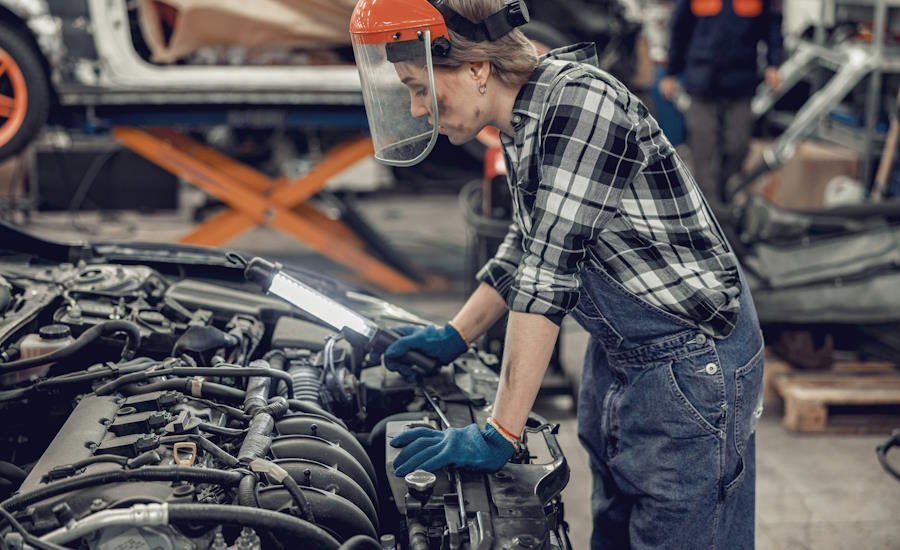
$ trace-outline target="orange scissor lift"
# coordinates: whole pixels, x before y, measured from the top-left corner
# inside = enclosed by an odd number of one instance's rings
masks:
[[[395,253],[369,229],[358,231],[343,221],[329,217],[307,201],[321,191],[329,180],[358,162],[372,155],[374,151],[370,137],[360,137],[337,146],[328,152],[310,172],[295,180],[273,179],[251,167],[170,129],[158,128],[145,130],[128,127],[117,127],[113,133],[115,139],[127,148],[224,203],[227,209],[200,224],[178,240],[182,243],[207,246],[221,246],[231,239],[254,227],[265,226],[281,231],[335,262],[348,268],[364,282],[392,293],[408,293],[445,286],[445,282],[437,276],[425,276]],[[355,220],[354,226],[358,228],[362,221]]]

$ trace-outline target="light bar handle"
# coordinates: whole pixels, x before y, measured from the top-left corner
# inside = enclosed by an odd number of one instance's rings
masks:
[[[417,351],[411,350],[402,356],[400,360],[409,365],[414,372],[421,376],[427,376],[436,372],[441,365],[436,359],[427,356]],[[373,349],[381,355],[387,347],[401,338],[400,334],[388,329],[379,328],[372,342]]]

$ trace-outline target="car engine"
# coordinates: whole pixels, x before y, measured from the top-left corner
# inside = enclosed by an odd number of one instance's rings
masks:
[[[169,246],[67,245],[38,241],[6,226],[0,244],[0,471],[0,543],[4,549],[45,548],[199,550],[278,548],[570,548],[560,494],[570,475],[553,427],[535,414],[529,419],[524,446],[501,471],[489,474],[464,471],[414,472],[402,479],[393,475],[391,437],[412,425],[440,429],[486,421],[497,384],[497,358],[474,348],[435,375],[413,383],[383,368],[378,355],[243,279],[242,270],[220,251]],[[293,275],[384,327],[425,322],[373,296],[312,273],[293,269]]]

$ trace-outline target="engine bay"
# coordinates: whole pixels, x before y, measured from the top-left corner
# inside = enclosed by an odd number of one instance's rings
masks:
[[[410,426],[458,427],[486,421],[497,385],[497,358],[474,348],[435,375],[413,383],[383,367],[378,354],[244,280],[240,267],[216,250],[42,243],[16,236],[0,258],[0,456],[0,542],[4,548],[162,549],[351,548],[570,548],[561,495],[570,473],[555,436],[556,428],[535,414],[529,420],[523,447],[501,471],[490,474],[463,471],[415,472],[403,478],[393,475],[391,437]],[[315,274],[294,270],[294,276],[385,328],[426,322],[377,298]]]

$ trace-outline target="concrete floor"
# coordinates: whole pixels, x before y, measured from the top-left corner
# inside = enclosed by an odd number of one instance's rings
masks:
[[[881,470],[873,449],[885,436],[800,436],[783,430],[777,406],[769,406],[760,424],[758,434],[757,545],[758,549],[850,549],[855,550],[900,549],[900,485]],[[418,264],[451,280],[450,289],[439,294],[388,297],[398,304],[439,322],[451,316],[465,300],[465,230],[455,195],[428,195],[409,197],[371,197],[359,202],[360,211],[393,245]],[[30,226],[37,233],[64,239],[87,238],[156,241],[173,241],[191,225],[190,216],[185,212],[147,216],[125,213],[113,219],[100,219],[94,213],[79,216],[81,231],[75,230],[66,215],[38,215]],[[561,424],[560,439],[573,473],[564,495],[573,544],[576,549],[588,548],[591,522],[589,509],[590,477],[586,457],[577,440],[575,418],[570,399],[556,397],[541,400],[536,407],[547,417]],[[305,247],[274,231],[257,228],[227,244],[232,248],[300,262],[304,265],[343,277],[347,270],[312,254]],[[578,375],[586,339],[585,333],[568,319],[564,326],[563,365],[572,376]],[[196,194],[187,192],[187,203],[196,202]]]

